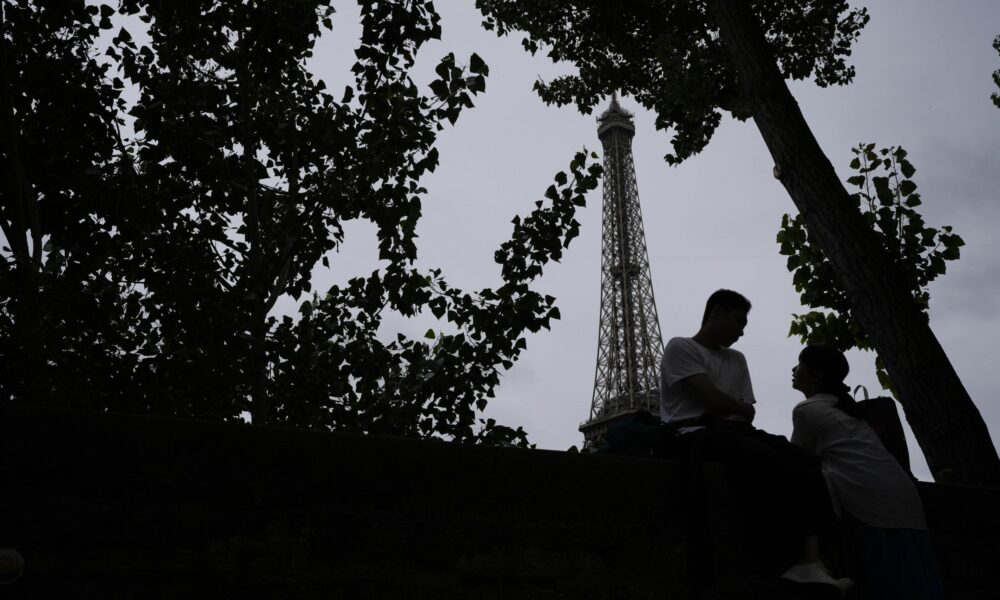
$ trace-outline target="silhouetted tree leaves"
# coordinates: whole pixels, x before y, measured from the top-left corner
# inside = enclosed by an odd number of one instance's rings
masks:
[[[563,2],[551,0],[476,0],[485,18],[484,25],[502,35],[524,30],[528,35],[521,43],[532,54],[542,51],[555,62],[568,61],[577,67],[579,73],[536,82],[535,89],[545,102],[559,105],[574,104],[587,115],[602,98],[616,92],[627,94],[657,114],[656,129],[671,130],[673,151],[664,158],[674,165],[704,149],[721,121],[721,109],[745,119],[749,115],[739,92],[738,75],[705,2],[678,2],[671,0],[633,0],[626,5],[598,0]],[[793,79],[813,78],[818,85],[842,84],[853,80],[854,68],[845,64],[851,45],[869,19],[865,9],[847,10],[847,2],[753,2],[753,9],[765,29],[765,35],[785,77]]]
[[[5,244],[0,253],[0,398],[18,397],[44,403],[67,402],[83,407],[122,406],[134,377],[144,328],[127,326],[141,308],[141,297],[134,292],[135,283],[123,280],[121,266],[130,251],[118,245],[114,217],[120,211],[111,182],[118,168],[115,111],[121,108],[122,81],[91,53],[96,39],[110,24],[111,8],[73,0],[59,3],[7,2],[0,7],[0,105],[3,180],[0,220]]]
[[[876,152],[874,144],[860,144],[852,150],[855,156],[849,167],[859,173],[846,179],[848,183],[859,190],[850,196],[861,211],[866,223],[874,232],[909,285],[909,291],[926,315],[929,306],[928,284],[946,272],[946,261],[957,260],[964,242],[949,226],[929,227],[916,209],[922,202],[912,177],[916,171],[903,147],[882,148]],[[832,345],[843,351],[852,348],[874,350],[863,328],[853,316],[850,300],[822,249],[811,241],[803,217],[785,214],[777,238],[781,254],[787,257],[787,269],[793,273],[793,283],[804,306],[815,309],[800,315],[794,315],[788,336],[798,336],[803,343]],[[891,382],[882,360],[876,356],[876,374],[884,389],[892,390]]]
[[[995,84],[1000,88],[1000,69],[993,72],[992,77]],[[994,105],[1000,108],[1000,94],[993,92],[991,98]],[[997,36],[993,42],[993,48],[1000,54],[1000,36]]]
[[[462,68],[453,53],[440,59],[427,95],[409,77],[417,53],[426,42],[441,37],[439,18],[429,0],[360,1],[362,31],[350,84],[335,98],[306,67],[318,37],[332,26],[330,1],[306,0],[239,2],[122,0],[118,6],[23,1],[4,6],[3,49],[11,75],[4,74],[4,117],[18,121],[5,130],[4,167],[15,176],[4,191],[2,220],[6,240],[0,299],[0,390],[5,400],[237,420],[249,412],[253,422],[494,443],[525,444],[525,433],[479,417],[500,378],[526,347],[525,336],[559,317],[553,299],[528,287],[549,260],[558,260],[579,229],[573,214],[596,184],[601,168],[581,152],[497,253],[503,285],[470,293],[449,286],[440,270],[417,270],[416,228],[426,190],[419,181],[439,164],[436,136],[484,91],[488,66],[474,53]],[[376,224],[380,264],[370,275],[324,291],[312,290],[312,270],[330,264],[344,240],[343,224],[356,218]],[[383,340],[378,335],[384,310],[412,316],[428,310],[443,323],[429,338]],[[143,23],[149,42],[137,42],[125,27],[108,34],[105,58],[95,57],[96,38],[114,19]],[[283,295],[300,299],[299,315],[277,317],[273,306]],[[127,115],[121,96],[127,85],[138,94]],[[124,140],[118,132],[130,121],[136,134]]]

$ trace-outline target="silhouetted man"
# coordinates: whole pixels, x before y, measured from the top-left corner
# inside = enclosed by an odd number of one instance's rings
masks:
[[[782,576],[793,581],[823,583],[844,587],[850,585],[849,580],[835,580],[820,562],[817,535],[833,522],[833,515],[818,459],[788,442],[786,438],[767,433],[752,426],[756,403],[745,356],[730,347],[743,335],[751,305],[745,297],[734,291],[721,289],[713,293],[707,301],[701,327],[692,338],[675,337],[666,344],[661,367],[660,418],[679,433],[682,444],[694,459],[722,463],[726,468],[735,496],[734,500],[745,512],[741,515],[748,534],[748,559],[759,573],[777,573],[797,560]]]

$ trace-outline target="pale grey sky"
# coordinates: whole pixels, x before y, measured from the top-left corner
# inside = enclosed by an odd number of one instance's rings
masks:
[[[992,338],[1000,333],[1000,214],[1000,111],[990,103],[991,74],[1000,64],[990,42],[1000,31],[1000,4],[984,0],[951,3],[883,1],[869,5],[872,18],[855,49],[856,82],[843,88],[820,89],[809,83],[793,84],[793,91],[826,153],[846,179],[851,147],[861,140],[906,147],[918,171],[914,178],[924,199],[923,213],[930,225],[951,224],[967,242],[963,255],[932,288],[931,324],[988,424],[995,440],[1000,439],[1000,406],[993,396],[1000,387],[1000,351]],[[634,154],[657,305],[665,338],[695,333],[707,294],[721,286],[739,290],[754,302],[749,327],[737,347],[748,356],[758,402],[757,426],[776,433],[790,434],[790,411],[800,396],[790,388],[790,372],[801,346],[786,335],[791,313],[802,311],[774,239],[782,214],[795,208],[771,172],[772,164],[753,124],[725,120],[706,152],[671,169],[661,159],[668,150],[668,133],[654,131],[652,115],[625,97],[623,105],[637,114]],[[452,284],[472,289],[497,285],[500,276],[491,254],[509,236],[512,216],[529,212],[558,169],[562,171],[580,146],[600,151],[594,116],[582,116],[572,107],[546,107],[531,91],[532,82],[569,70],[541,56],[530,57],[521,49],[518,36],[499,39],[481,28],[472,0],[438,1],[444,39],[421,50],[417,80],[426,84],[439,57],[452,50],[461,60],[476,51],[490,67],[486,94],[438,139],[442,166],[425,182],[429,191],[419,229],[421,265],[442,267]],[[576,427],[588,417],[592,392],[598,325],[601,196],[594,192],[579,216],[583,228],[562,262],[547,270],[538,286],[557,297],[562,316],[551,331],[532,336],[521,360],[506,374],[487,414],[506,424],[522,425],[540,448],[565,449],[582,441]],[[319,48],[313,68],[334,89],[346,83],[357,29],[357,9],[345,4]],[[317,287],[369,271],[374,263],[374,242],[367,227],[358,224],[330,272],[317,272]],[[850,382],[879,393],[870,354],[852,353]],[[385,328],[417,335],[436,324],[430,319],[390,319]],[[926,464],[911,436],[914,470],[920,479],[930,479]]]
[[[931,324],[988,424],[995,441],[1000,439],[1000,404],[992,397],[1000,385],[1000,352],[991,337],[1000,334],[1000,208],[1000,111],[990,103],[991,74],[1000,64],[990,42],[1000,31],[1000,4],[987,0],[946,3],[893,0],[870,5],[872,19],[855,49],[856,82],[844,88],[819,89],[808,82],[791,86],[823,148],[845,178],[852,145],[862,140],[908,148],[930,225],[952,224],[967,243],[962,256],[932,288]],[[772,164],[753,124],[725,120],[706,152],[671,169],[661,159],[669,150],[667,133],[654,131],[653,116],[625,97],[623,105],[637,114],[634,154],[657,305],[665,338],[695,333],[707,294],[722,286],[742,291],[755,303],[746,335],[736,346],[748,356],[758,401],[757,426],[776,433],[790,434],[790,410],[800,398],[790,387],[790,370],[801,346],[786,336],[790,314],[802,310],[774,240],[781,215],[795,208],[771,173]],[[491,68],[486,94],[438,139],[442,166],[424,182],[428,190],[419,229],[421,266],[443,268],[450,283],[471,290],[499,284],[499,269],[492,260],[494,249],[509,237],[513,215],[529,213],[553,178],[582,146],[600,152],[594,116],[582,116],[572,107],[546,107],[530,89],[537,77],[550,78],[570,68],[524,53],[516,36],[501,39],[482,29],[472,0],[438,0],[444,38],[422,49],[415,78],[426,85],[440,56],[454,51],[461,62],[477,51]],[[583,228],[561,263],[548,268],[538,287],[557,297],[563,319],[532,338],[521,360],[505,375],[487,414],[508,425],[523,425],[539,448],[564,449],[582,442],[577,426],[588,417],[592,392],[598,325],[601,196],[598,190],[578,216]],[[349,81],[358,34],[358,8],[352,3],[338,3],[333,30],[322,38],[311,66],[335,93]],[[315,271],[316,290],[370,272],[378,263],[372,226],[353,222],[344,248],[327,269]],[[879,394],[870,354],[852,353],[850,381]],[[431,318],[389,318],[384,325],[387,339],[399,330],[417,337],[429,327],[444,328]],[[910,444],[915,473],[924,480],[931,477],[911,435]],[[294,313],[297,303],[288,298],[275,310]]]
[[[847,178],[851,147],[862,141],[905,146],[917,171],[914,178],[925,202],[921,210],[930,226],[951,224],[967,243],[960,259],[931,288],[931,325],[987,423],[994,441],[1000,441],[1000,349],[993,338],[1000,335],[1000,114],[989,98],[996,89],[990,76],[1000,62],[990,43],[1000,31],[1000,4],[993,0],[963,0],[947,3],[924,0],[883,0],[869,5],[871,21],[854,50],[857,79],[847,87],[821,89],[808,82],[791,86],[818,140],[842,176]],[[747,355],[758,401],[756,425],[773,433],[790,434],[790,410],[801,397],[790,388],[790,372],[801,346],[786,336],[791,314],[803,311],[774,239],[782,215],[795,207],[772,174],[772,164],[754,125],[725,119],[707,150],[678,167],[668,167],[661,158],[669,151],[669,133],[654,131],[653,116],[625,97],[621,104],[635,113],[636,131],[633,148],[656,300],[665,339],[696,332],[707,295],[721,286],[741,291],[755,303],[746,333],[736,346]],[[483,29],[473,0],[438,0],[444,38],[421,49],[415,74],[417,83],[427,85],[441,56],[454,51],[460,64],[476,51],[490,67],[486,93],[438,138],[442,166],[425,180],[424,214],[418,228],[421,266],[442,268],[450,284],[471,290],[499,285],[499,268],[492,260],[495,249],[510,236],[513,215],[529,213],[553,178],[582,146],[600,152],[594,115],[580,115],[574,107],[546,107],[530,89],[537,78],[548,79],[571,69],[524,53],[518,35],[501,39]],[[583,227],[561,263],[549,267],[537,287],[557,297],[562,317],[550,330],[531,336],[520,361],[505,376],[486,414],[507,425],[522,425],[539,448],[564,449],[582,442],[577,427],[589,414],[596,357],[600,277],[601,195],[598,189],[577,216]],[[333,32],[324,33],[310,66],[335,94],[353,79],[349,71],[360,32],[357,4],[337,1]],[[315,270],[315,290],[368,273],[378,265],[374,227],[364,222],[347,225],[347,243],[328,268]],[[848,382],[880,395],[870,354],[853,352]],[[383,328],[387,339],[399,331],[418,337],[429,328],[447,328],[429,316],[412,319],[388,316]],[[931,478],[916,442],[909,436],[914,471],[922,480]],[[132,18],[120,20],[140,42],[144,40],[142,25]],[[279,303],[276,312],[297,313],[297,302],[289,298]]]

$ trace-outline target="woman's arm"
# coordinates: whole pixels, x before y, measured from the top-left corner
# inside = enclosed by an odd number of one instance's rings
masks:
[[[792,413],[793,429],[790,442],[814,454],[818,454],[819,449],[818,438],[818,424],[816,421],[814,411],[810,411],[808,406],[796,406]]]

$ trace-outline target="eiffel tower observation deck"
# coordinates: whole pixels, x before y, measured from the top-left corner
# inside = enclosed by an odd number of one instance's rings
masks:
[[[615,94],[608,108],[598,118],[598,135],[603,146],[604,160],[600,318],[594,389],[589,419],[579,427],[585,438],[585,448],[599,446],[601,436],[613,421],[642,409],[658,416],[659,396],[659,369],[663,346],[652,286],[632,153],[632,140],[635,134],[633,115],[622,108]]]

